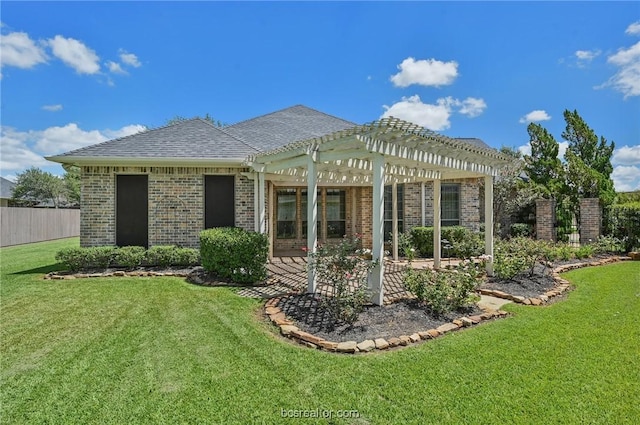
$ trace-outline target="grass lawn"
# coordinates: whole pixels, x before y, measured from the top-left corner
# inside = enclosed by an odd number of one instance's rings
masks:
[[[197,287],[179,278],[114,278],[55,281],[42,280],[43,273],[56,269],[54,255],[58,249],[79,244],[77,238],[1,249],[0,291],[1,423],[120,424],[145,423],[313,423],[317,421],[281,418],[281,410],[358,410],[360,419],[317,420],[321,423],[392,424],[582,423],[635,424],[640,416],[640,261],[574,271],[565,276],[578,287],[564,301],[545,307],[507,306],[514,316],[402,350],[357,356],[337,355],[308,349],[282,341],[260,315],[260,302],[239,297],[229,288]]]

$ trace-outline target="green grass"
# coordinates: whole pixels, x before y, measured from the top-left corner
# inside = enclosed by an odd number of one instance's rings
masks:
[[[43,273],[56,269],[54,255],[59,248],[77,245],[77,238],[2,249],[0,260],[1,423],[127,424],[134,423],[296,423],[301,420],[281,419],[281,409],[356,409],[361,414],[358,420],[333,419],[333,423],[415,424],[560,423],[636,424],[640,409],[640,262],[629,262],[571,272],[565,276],[578,287],[564,301],[543,308],[507,305],[513,316],[398,351],[359,356],[336,355],[307,349],[281,340],[259,314],[260,302],[241,298],[228,289],[197,287],[177,278],[119,278],[66,281],[43,281]]]

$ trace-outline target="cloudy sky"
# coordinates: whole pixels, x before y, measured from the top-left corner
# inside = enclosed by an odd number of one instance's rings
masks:
[[[494,147],[509,146],[527,151],[527,123],[540,122],[566,147],[560,136],[564,128],[563,110],[576,109],[596,133],[616,142],[613,178],[618,191],[640,189],[640,2],[599,2],[353,3],[98,2],[3,2],[1,20],[1,85],[2,93],[0,174],[9,178],[33,165],[60,175],[62,168],[42,158],[47,156],[163,125],[170,117],[208,114],[227,124],[298,104],[302,104],[362,124],[391,114],[452,137],[478,137]]]

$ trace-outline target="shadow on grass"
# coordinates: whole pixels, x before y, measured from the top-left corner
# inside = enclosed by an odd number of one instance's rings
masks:
[[[45,274],[56,271],[65,271],[63,264],[59,263],[52,264],[35,268],[11,273],[11,275],[20,275],[41,274]]]

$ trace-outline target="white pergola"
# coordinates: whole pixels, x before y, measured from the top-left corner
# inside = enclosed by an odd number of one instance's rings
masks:
[[[316,138],[293,143],[278,149],[256,155],[248,159],[247,164],[258,174],[255,180],[256,231],[267,233],[265,187],[266,181],[295,185],[307,185],[307,246],[311,255],[316,252],[317,242],[318,199],[317,190],[319,185],[373,186],[372,224],[373,260],[378,260],[369,281],[373,302],[379,305],[383,303],[384,244],[383,240],[384,218],[384,185],[392,185],[393,258],[398,259],[397,193],[397,183],[422,183],[422,216],[424,222],[425,210],[424,182],[433,181],[434,193],[433,211],[434,225],[434,268],[439,269],[441,261],[441,180],[471,178],[485,178],[485,252],[489,257],[487,264],[487,272],[492,275],[493,242],[493,178],[501,167],[510,162],[509,158],[492,149],[479,147],[438,134],[411,123],[391,117]],[[308,292],[314,292],[316,288],[315,270],[311,266],[308,271]],[[269,191],[269,206],[273,208],[272,191]]]

